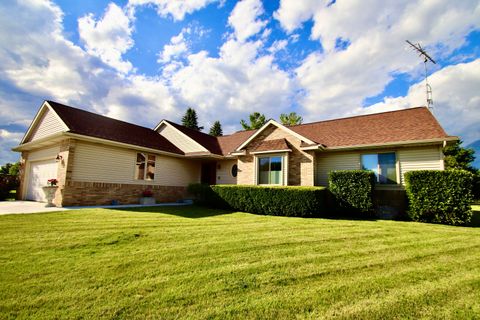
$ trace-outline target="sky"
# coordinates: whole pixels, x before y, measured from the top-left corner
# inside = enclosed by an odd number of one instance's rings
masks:
[[[426,105],[423,61],[404,40],[420,44],[437,63],[428,63],[428,78],[433,90],[433,112],[448,134],[460,136],[466,146],[480,139],[480,2],[476,0],[417,0],[395,1],[373,0],[301,0],[246,0],[242,1],[190,0],[181,1],[163,0],[83,1],[49,0],[0,1],[0,164],[17,161],[20,155],[9,150],[18,144],[44,100],[51,100],[151,128],[165,118],[178,123],[188,107],[193,107],[197,112],[200,124],[207,132],[215,120],[220,120],[225,135],[241,129],[239,122],[253,112],[258,111],[273,119],[278,119],[281,113],[297,112],[307,122],[422,106]]]

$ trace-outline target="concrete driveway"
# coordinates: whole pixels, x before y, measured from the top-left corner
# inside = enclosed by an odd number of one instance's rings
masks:
[[[46,203],[37,202],[31,201],[0,201],[0,215],[9,214],[23,214],[28,213],[49,212],[67,210],[71,210],[68,208],[45,207]]]
[[[45,203],[30,201],[0,201],[0,215],[11,214],[25,214],[32,213],[51,212],[58,211],[75,210],[89,208],[107,208],[111,209],[126,208],[142,207],[165,206],[176,206],[191,205],[193,202],[190,200],[186,200],[181,203],[160,203],[153,205],[142,205],[138,204],[128,205],[116,205],[94,206],[72,207],[45,207]]]

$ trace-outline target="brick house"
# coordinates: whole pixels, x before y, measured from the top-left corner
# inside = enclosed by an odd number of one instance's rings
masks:
[[[328,173],[333,170],[352,169],[362,169],[373,170],[376,174],[378,192],[394,192],[404,190],[404,172],[423,169],[444,170],[442,146],[459,138],[447,135],[429,110],[424,107],[290,126],[284,126],[271,119],[259,130],[242,131],[222,137],[214,137],[182,126],[167,120],[162,120],[154,129],[150,129],[67,106],[51,101],[45,101],[42,105],[20,144],[12,150],[21,152],[21,185],[19,197],[26,200],[45,201],[41,188],[52,177],[59,181],[54,203],[59,206],[111,204],[114,200],[122,204],[137,203],[141,193],[146,189],[152,189],[157,202],[175,201],[186,197],[186,187],[191,183],[263,185],[322,186],[327,185]]]

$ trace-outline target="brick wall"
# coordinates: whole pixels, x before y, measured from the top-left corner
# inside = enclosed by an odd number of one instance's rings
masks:
[[[187,194],[186,187],[170,186],[141,185],[133,184],[122,184],[72,181],[67,181],[62,191],[62,206],[108,205],[110,205],[114,199],[120,204],[138,204],[143,191],[147,189],[151,189],[157,202],[175,202],[185,198]]]
[[[315,157],[313,151],[307,152],[300,150],[301,141],[297,138],[289,134],[283,130],[272,125],[266,129],[261,133],[246,147],[247,155],[239,157],[238,164],[239,172],[237,182],[239,184],[244,184],[248,185],[255,184],[255,177],[254,156],[250,154],[261,142],[265,140],[286,139],[292,152],[289,152],[288,159],[288,185],[314,186],[315,168]]]

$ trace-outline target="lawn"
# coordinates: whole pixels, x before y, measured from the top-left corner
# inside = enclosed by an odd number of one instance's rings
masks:
[[[480,318],[480,228],[457,227],[407,222],[288,218],[224,212],[190,206],[145,208],[135,211],[88,209],[58,213],[0,216],[0,318],[119,318],[123,319],[166,318],[240,318],[328,318],[376,319],[395,318]]]

